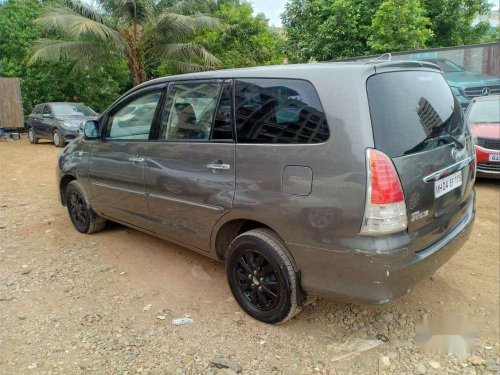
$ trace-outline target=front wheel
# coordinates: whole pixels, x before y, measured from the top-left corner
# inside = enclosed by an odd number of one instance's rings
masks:
[[[272,324],[285,322],[300,311],[297,302],[297,280],[291,257],[282,240],[273,232],[267,229],[256,229],[241,234],[231,243],[228,253],[226,264],[226,273],[230,288],[235,299],[244,311],[254,318],[263,322]]]
[[[98,216],[87,204],[85,198],[82,187],[80,185],[77,181],[71,181],[66,188],[65,199],[70,218],[76,230],[82,233],[91,234],[103,230],[105,226],[106,221]]]
[[[59,131],[57,129],[53,131],[53,142],[56,147],[60,148],[64,147],[65,144]]]
[[[31,144],[38,144],[39,140],[40,139],[35,136],[35,133],[32,127],[29,127],[28,130],[28,139]]]

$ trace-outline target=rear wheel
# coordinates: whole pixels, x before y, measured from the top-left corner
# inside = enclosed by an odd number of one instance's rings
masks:
[[[89,234],[98,232],[104,229],[106,222],[105,220],[101,218],[87,205],[83,191],[80,185],[77,181],[71,181],[66,188],[65,197],[67,207],[70,218],[76,230],[80,232]]]
[[[35,133],[32,127],[29,127],[28,130],[28,139],[31,144],[38,144],[39,138],[38,139],[35,135]]]
[[[297,305],[297,285],[295,272],[290,255],[281,239],[273,232],[267,229],[255,229],[240,235],[231,243],[228,253],[226,264],[226,274],[232,292],[236,300],[243,310],[251,316],[260,321],[271,324],[284,322],[291,318],[300,311]]]
[[[55,146],[60,148],[64,147],[65,144],[60,133],[56,128],[53,132],[53,142]]]

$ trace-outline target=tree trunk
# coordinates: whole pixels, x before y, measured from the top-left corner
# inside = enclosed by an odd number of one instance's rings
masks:
[[[140,57],[132,55],[128,56],[128,64],[131,77],[134,86],[135,86],[146,81],[146,76],[145,71],[141,62]]]
[[[127,54],[127,60],[131,78],[134,86],[135,86],[146,81],[147,77],[146,76],[145,66],[143,52],[140,47],[140,41],[142,30],[137,23],[134,23],[132,27],[124,30],[123,34],[128,43],[129,47]]]

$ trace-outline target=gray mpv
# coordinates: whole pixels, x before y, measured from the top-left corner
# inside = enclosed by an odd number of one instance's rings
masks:
[[[473,144],[460,107],[437,66],[423,62],[405,62],[309,64],[209,72],[162,78],[137,86],[116,101],[98,120],[85,122],[82,137],[69,144],[60,155],[57,169],[61,200],[78,232],[92,233],[103,229],[108,219],[174,242],[226,263],[227,279],[236,301],[252,317],[271,324],[288,320],[315,296],[382,305],[408,293],[419,280],[433,273],[459,249],[470,233],[474,216],[474,189],[475,169]]]

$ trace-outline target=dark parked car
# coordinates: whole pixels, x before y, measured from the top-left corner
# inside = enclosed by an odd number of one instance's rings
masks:
[[[409,61],[376,63],[332,63],[267,67],[199,73],[158,79],[135,87],[112,105],[98,120],[85,122],[84,136],[69,144],[59,156],[57,172],[61,199],[75,228],[84,234],[102,230],[109,219],[165,239],[225,262],[227,279],[236,301],[250,315],[269,324],[286,321],[315,296],[378,304],[385,304],[409,292],[419,280],[433,273],[460,248],[469,236],[474,216],[474,146],[460,106],[435,64]]]
[[[500,78],[493,76],[482,74],[480,74],[465,70],[465,68],[448,59],[442,58],[426,58],[422,61],[429,61],[439,66],[443,71],[443,75],[447,81],[462,107],[466,109],[473,98],[490,95],[496,95],[500,94]]]
[[[466,115],[469,127],[475,138],[476,158],[478,176],[487,177],[500,178],[500,95],[489,96],[473,99]]]
[[[80,103],[60,102],[46,103],[37,105],[28,117],[28,135],[29,141],[33,144],[37,144],[40,139],[45,139],[52,140],[56,147],[64,147],[66,143],[74,139],[78,136],[80,127],[85,121],[95,119],[99,116],[97,113],[88,107]]]

